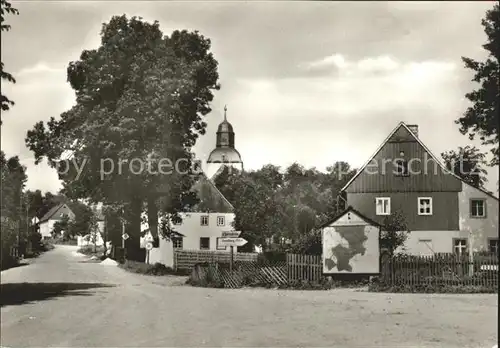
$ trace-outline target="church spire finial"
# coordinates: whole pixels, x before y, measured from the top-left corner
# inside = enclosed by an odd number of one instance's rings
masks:
[[[224,121],[227,121],[227,105],[225,105],[224,108]]]

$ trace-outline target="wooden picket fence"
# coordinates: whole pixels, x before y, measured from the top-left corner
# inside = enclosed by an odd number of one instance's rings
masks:
[[[381,258],[381,271],[380,278],[382,282],[388,285],[400,285],[415,286],[432,283],[446,285],[498,287],[498,255],[488,255],[474,254],[471,259],[469,255],[458,256],[453,254],[437,254],[432,256],[400,256],[390,257],[386,255]]]
[[[191,271],[197,263],[230,263],[230,252],[214,251],[186,250],[176,250],[174,253],[174,269]],[[238,252],[234,254],[234,261],[256,261],[258,254],[254,253],[242,253]]]
[[[292,282],[303,281],[314,283],[320,282],[322,278],[322,261],[320,256],[310,255],[287,254],[286,261],[269,261],[257,260],[257,254],[251,254],[235,253],[234,258],[235,261],[232,273],[229,270],[229,257],[221,256],[213,252],[179,252],[175,258],[179,262],[178,267],[191,267],[192,271],[191,275],[191,279],[197,282],[202,282],[205,277],[224,284],[224,287],[231,288],[239,288],[246,285],[251,286],[279,286],[286,285]],[[187,253],[189,256],[186,260],[180,258]],[[181,260],[185,263],[180,264]],[[194,253],[198,255],[189,255]],[[237,255],[243,255],[238,258]]]
[[[287,254],[288,282],[297,281],[307,281],[315,283],[320,282],[323,276],[323,268],[321,256],[315,255]]]

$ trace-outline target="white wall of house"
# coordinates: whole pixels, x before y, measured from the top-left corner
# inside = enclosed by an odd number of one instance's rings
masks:
[[[468,233],[464,231],[412,231],[408,236],[408,238],[405,244],[406,252],[410,254],[419,255],[432,255],[436,253],[449,253],[453,252],[453,239],[459,239],[468,238]],[[401,247],[399,251],[403,250]]]
[[[49,238],[53,236],[51,235],[54,225],[58,220],[53,220],[51,219],[40,223],[40,232],[42,236],[42,239],[46,237]]]
[[[475,251],[487,250],[489,243],[489,239],[494,238],[498,239],[498,224],[499,220],[498,215],[498,211],[499,207],[498,200],[483,192],[467,184],[463,183],[463,187],[461,192],[459,192],[459,222],[460,230],[471,236],[470,242],[471,240],[472,249]],[[474,200],[484,200],[484,217],[475,217],[471,215],[471,202]]]
[[[233,213],[183,213],[181,215],[183,220],[181,224],[172,226],[175,231],[185,236],[182,242],[182,250],[197,250],[230,251],[229,247],[225,248],[217,247],[217,239],[221,237],[222,232],[233,230],[232,223],[235,217]],[[150,251],[149,258],[149,263],[153,264],[157,262],[161,263],[169,267],[173,267],[173,259],[174,247],[173,242],[160,237],[159,248],[154,248]],[[209,242],[208,249],[201,249],[200,238],[208,238]],[[208,217],[208,225],[201,225],[202,216]],[[218,220],[223,217],[224,224],[218,224]],[[237,252],[236,246],[233,251]]]

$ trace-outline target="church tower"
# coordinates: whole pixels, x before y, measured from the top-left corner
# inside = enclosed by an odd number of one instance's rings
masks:
[[[235,134],[232,126],[227,120],[227,108],[225,105],[224,110],[224,120],[219,124],[216,136],[216,148],[211,152],[207,161],[207,168],[206,173],[209,178],[212,178],[223,166],[235,168],[242,172],[243,168],[243,163],[240,155],[235,146]]]

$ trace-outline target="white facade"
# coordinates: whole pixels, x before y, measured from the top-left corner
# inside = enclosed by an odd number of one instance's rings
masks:
[[[494,239],[498,240],[499,234],[498,225],[499,219],[498,215],[499,209],[499,200],[463,182],[462,190],[459,194],[459,221],[460,231],[468,235],[473,251],[482,251],[488,248],[490,239]],[[472,202],[478,200],[484,200],[484,217],[473,217],[471,214],[471,206]]]
[[[43,222],[39,224],[40,229],[40,233],[42,237],[42,239],[47,238],[51,238],[52,236],[52,234],[51,234],[54,227],[54,225],[58,220],[48,220]]]
[[[159,247],[151,250],[149,256],[149,264],[161,263],[169,267],[173,267],[174,244],[182,250],[192,250],[231,251],[228,247],[222,247],[218,246],[218,238],[221,238],[222,232],[233,230],[232,224],[235,216],[234,213],[182,213],[182,223],[178,225],[172,225],[174,231],[184,236],[181,242],[176,242],[160,237]],[[144,237],[140,243],[144,245]],[[237,249],[235,246],[234,250],[236,253]]]

